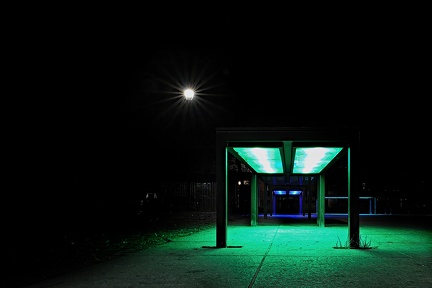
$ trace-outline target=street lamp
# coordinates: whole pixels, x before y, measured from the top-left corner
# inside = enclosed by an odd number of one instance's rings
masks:
[[[189,135],[186,135],[187,139],[187,187],[187,194],[190,198],[191,194],[191,158],[190,160],[191,155],[190,151],[191,147],[191,142],[190,138],[191,138],[189,129],[188,128],[187,133]],[[195,92],[192,88],[188,88],[183,91],[184,98],[188,101],[192,101],[193,97],[194,99]],[[195,197],[194,196],[193,200],[195,205],[196,201]]]
[[[187,88],[189,89],[185,89],[183,92],[183,94],[186,100],[192,100],[195,94],[195,91],[193,89]]]

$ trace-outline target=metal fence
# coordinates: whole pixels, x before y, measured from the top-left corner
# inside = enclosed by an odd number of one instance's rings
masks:
[[[216,211],[216,182],[170,182],[163,184],[163,192],[161,196],[163,197],[163,206],[171,211],[191,211],[214,212]]]

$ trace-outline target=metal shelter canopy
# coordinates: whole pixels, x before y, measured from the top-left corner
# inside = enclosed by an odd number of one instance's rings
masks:
[[[328,146],[328,144],[320,143],[318,147],[316,143],[302,144],[302,146],[294,145],[292,141],[285,141],[281,143],[274,142],[270,143],[259,143],[253,142],[253,146],[249,146],[249,143],[230,143],[228,147],[228,151],[251,170],[258,175],[267,184],[272,186],[294,184],[291,175],[314,175],[323,173],[337,161],[346,150],[345,144],[339,143]],[[274,145],[276,146],[269,146],[269,144]]]
[[[216,128],[216,165],[217,205],[216,246],[222,248],[227,247],[226,238],[228,212],[227,207],[228,191],[227,162],[229,153],[248,166],[255,176],[263,180],[267,185],[281,187],[294,184],[291,180],[293,175],[314,175],[323,183],[325,183],[325,171],[343,155],[347,152],[348,166],[348,221],[349,239],[351,239],[351,246],[358,247],[359,243],[359,209],[358,198],[361,186],[357,173],[358,159],[359,134],[358,130],[351,128],[339,128],[285,127],[248,127],[230,128]],[[314,155],[313,160],[315,166],[311,166],[304,161],[307,155]],[[319,187],[324,190],[324,184]],[[326,191],[321,191],[322,197]]]

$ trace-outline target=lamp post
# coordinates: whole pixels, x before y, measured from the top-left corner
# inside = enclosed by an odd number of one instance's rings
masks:
[[[190,197],[191,197],[191,183],[190,185],[191,179],[191,161],[190,159],[191,155],[190,151],[191,147],[190,137],[191,137],[190,128],[186,128],[187,146],[187,191],[188,197]],[[192,101],[195,95],[195,91],[190,88],[188,88],[183,91],[183,96],[185,97],[186,101]],[[192,199],[195,206],[196,199]],[[192,200],[189,198],[190,202]],[[190,203],[189,201],[189,205],[190,205]]]

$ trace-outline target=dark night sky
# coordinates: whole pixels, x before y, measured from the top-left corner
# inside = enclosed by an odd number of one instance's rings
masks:
[[[376,148],[366,159],[377,178],[384,171],[393,175],[409,173],[410,177],[426,177],[426,169],[414,170],[416,165],[425,166],[428,155],[426,148],[428,129],[426,96],[430,94],[425,71],[428,55],[423,18],[398,13],[350,15],[336,18],[330,16],[323,21],[313,18],[274,17],[235,12],[194,15],[191,19],[179,13],[150,18],[151,10],[139,16],[113,13],[59,15],[53,18],[41,18],[32,23],[22,22],[18,33],[12,35],[10,59],[13,63],[9,72],[14,87],[8,111],[7,128],[10,132],[8,152],[11,157],[7,176],[12,187],[12,210],[18,208],[20,199],[28,197],[33,201],[54,203],[82,201],[82,197],[105,197],[122,189],[141,190],[154,175],[175,172],[165,164],[173,157],[169,152],[185,144],[182,137],[186,132],[197,136],[202,145],[213,145],[214,128],[226,126],[356,126],[361,128],[365,149]],[[198,86],[197,101],[186,107],[180,101],[179,87],[191,81]],[[153,170],[150,174],[144,174],[148,167]]]
[[[188,20],[178,17],[162,26],[162,18],[141,30],[140,21],[116,27],[118,31],[107,30],[101,41],[97,40],[90,54],[86,49],[70,64],[81,73],[76,80],[86,84],[78,85],[81,101],[75,100],[79,111],[87,112],[83,126],[87,129],[89,119],[94,129],[118,139],[127,138],[133,141],[138,137],[149,143],[167,144],[166,137],[170,137],[175,145],[187,125],[195,125],[194,133],[204,137],[213,133],[215,126],[359,126],[363,132],[365,145],[377,145],[383,158],[393,158],[394,153],[400,156],[390,160],[392,169],[400,170],[401,153],[425,154],[427,113],[424,96],[427,90],[424,69],[427,45],[423,35],[423,20],[394,16],[331,20],[322,25],[293,23],[280,18],[259,20],[251,15],[238,18],[229,14],[223,17],[219,15],[201,15]],[[192,81],[199,86],[199,99],[190,110],[177,102],[180,86]],[[107,143],[116,143],[116,139],[107,139]],[[382,157],[374,154],[373,161]]]

